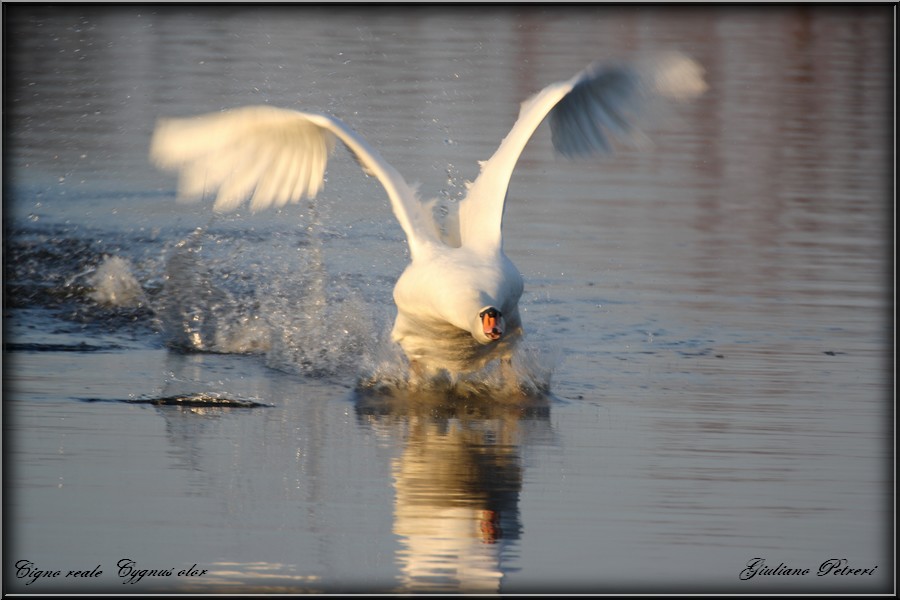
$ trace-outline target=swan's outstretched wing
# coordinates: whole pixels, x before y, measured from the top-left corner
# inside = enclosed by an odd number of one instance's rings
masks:
[[[514,168],[525,145],[549,113],[553,144],[556,150],[565,156],[587,156],[611,151],[611,138],[632,139],[642,136],[635,123],[641,103],[654,96],[679,100],[692,98],[706,89],[700,66],[688,57],[674,53],[657,57],[645,64],[612,66],[593,64],[568,81],[550,85],[522,104],[518,119],[493,156],[483,164],[480,174],[470,186],[467,197],[459,204],[460,235],[463,246],[491,253],[502,245],[501,226],[508,184]]]
[[[322,187],[328,158],[337,138],[346,145],[367,174],[377,177],[389,196],[394,213],[407,237],[413,255],[425,245],[436,242],[433,227],[414,190],[393,167],[389,164],[355,132],[337,118],[315,113],[306,113],[266,106],[252,106],[192,118],[160,120],[151,143],[151,160],[161,168],[180,172],[179,197],[195,198],[217,191],[214,207],[220,211],[231,211],[249,198],[252,211],[298,202],[304,197],[313,198]]]

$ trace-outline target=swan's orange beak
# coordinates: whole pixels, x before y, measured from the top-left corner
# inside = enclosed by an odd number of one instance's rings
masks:
[[[500,321],[501,315],[499,311],[493,308],[488,308],[480,314],[482,320],[483,330],[484,334],[491,340],[499,340],[503,333]]]

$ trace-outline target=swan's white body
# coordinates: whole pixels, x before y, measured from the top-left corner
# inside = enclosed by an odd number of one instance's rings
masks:
[[[667,55],[644,70],[627,66],[589,67],[568,81],[550,85],[522,104],[518,120],[468,189],[449,228],[436,224],[430,204],[421,202],[414,188],[354,131],[336,117],[263,106],[249,107],[188,119],[169,119],[160,121],[151,145],[151,157],[159,167],[180,170],[179,196],[190,198],[217,191],[215,209],[229,211],[249,198],[251,210],[279,207],[315,196],[323,184],[326,162],[337,138],[352,152],[366,173],[377,177],[387,192],[394,213],[407,238],[412,261],[397,282],[393,295],[399,312],[392,333],[418,373],[446,370],[455,373],[477,370],[496,358],[508,358],[523,333],[517,304],[524,288],[521,275],[502,250],[502,223],[508,184],[523,147],[546,116],[550,113],[554,146],[564,155],[588,155],[609,150],[608,134],[629,138],[638,135],[631,122],[637,101],[651,95],[676,98],[694,96],[705,88],[698,65],[682,55]]]

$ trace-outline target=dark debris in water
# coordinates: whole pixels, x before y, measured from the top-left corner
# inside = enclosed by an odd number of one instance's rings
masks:
[[[160,397],[144,397],[119,400],[106,400],[91,398],[84,398],[80,400],[87,402],[122,402],[132,404],[144,404],[156,406],[170,406],[212,408],[248,408],[271,407],[272,405],[253,400],[226,397],[215,393],[191,393]]]
[[[132,399],[128,402],[135,403],[149,404],[157,406],[179,406],[202,407],[231,408],[247,408],[270,407],[271,405],[248,399],[227,398],[217,394],[195,393],[170,396],[158,398]]]

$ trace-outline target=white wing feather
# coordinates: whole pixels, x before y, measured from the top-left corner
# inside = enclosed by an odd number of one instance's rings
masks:
[[[462,245],[485,254],[496,252],[502,245],[502,220],[509,181],[522,150],[540,124],[549,113],[553,144],[556,150],[566,156],[588,156],[612,151],[610,138],[641,139],[642,135],[635,122],[640,114],[641,104],[648,99],[657,98],[684,100],[692,98],[706,90],[701,67],[691,59],[678,53],[668,53],[643,64],[614,66],[592,65],[568,81],[550,85],[522,103],[518,119],[493,156],[483,165],[479,175],[469,188],[468,194],[459,206],[460,230]]]
[[[179,197],[186,199],[195,199],[217,191],[214,209],[224,212],[233,210],[249,198],[251,210],[257,211],[315,197],[322,188],[326,166],[336,138],[341,140],[352,153],[366,173],[377,177],[389,196],[393,211],[407,237],[413,255],[436,242],[433,226],[413,187],[355,132],[335,117],[264,106],[254,106],[191,118],[160,120],[151,143],[150,157],[158,167],[180,172]]]

